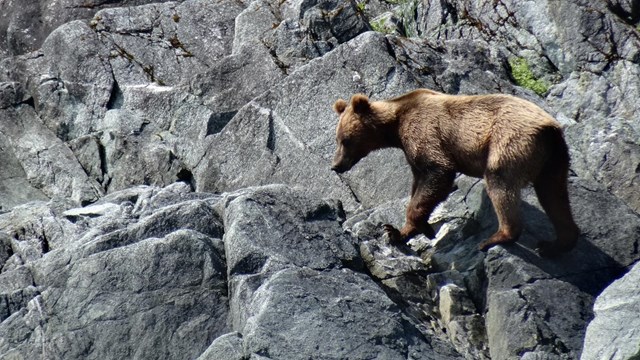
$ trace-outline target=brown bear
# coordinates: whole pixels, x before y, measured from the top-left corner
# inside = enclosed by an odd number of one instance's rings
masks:
[[[427,221],[434,208],[449,195],[457,172],[485,179],[487,192],[493,204],[499,223],[498,231],[478,246],[483,251],[493,246],[516,241],[522,232],[523,228],[519,206],[521,188],[532,182],[540,203],[554,226],[558,240],[554,242],[541,242],[539,250],[541,255],[550,256],[573,249],[580,232],[572,217],[568,196],[567,181],[569,166],[569,155],[560,124],[535,104],[513,96],[500,94],[470,96],[445,94],[426,89],[419,89],[389,100],[372,102],[363,94],[355,94],[348,103],[340,98],[333,106],[340,118],[336,131],[337,148],[331,170],[341,173],[350,169],[361,159],[374,150],[390,147],[402,149],[413,173],[413,182],[410,201],[407,208],[405,225],[399,230],[390,225],[384,225],[385,231],[392,242],[401,243],[421,233],[432,239],[435,233]]]

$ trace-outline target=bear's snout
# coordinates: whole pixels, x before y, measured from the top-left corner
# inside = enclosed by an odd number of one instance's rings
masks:
[[[343,173],[351,168],[349,159],[346,155],[342,146],[339,146],[336,152],[331,166],[331,170],[339,174]]]
[[[332,162],[331,170],[339,174],[343,173],[351,169],[353,165],[352,161],[350,161],[350,159],[343,156],[336,156],[334,159],[333,164]]]
[[[339,174],[343,173],[348,170],[347,167],[342,164],[337,163],[333,163],[331,167],[331,170]]]
[[[350,170],[363,156],[358,152],[353,150],[359,150],[355,149],[350,150],[346,149],[343,145],[340,145],[336,151],[332,164],[331,169],[332,170],[339,174],[343,173]]]

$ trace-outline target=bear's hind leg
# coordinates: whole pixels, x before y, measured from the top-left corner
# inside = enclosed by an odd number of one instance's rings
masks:
[[[498,231],[485,241],[478,246],[481,251],[485,251],[494,246],[500,244],[505,244],[515,242],[519,237],[522,232],[522,225],[520,209],[520,190],[521,186],[518,184],[513,184],[503,180],[500,176],[488,175],[485,178],[488,196],[491,200],[497,216],[499,224]]]
[[[539,255],[544,256],[553,256],[571,250],[577,242],[580,232],[572,217],[568,193],[569,151],[561,130],[556,128],[548,128],[539,134],[539,139],[549,155],[543,164],[541,170],[533,181],[534,188],[540,203],[547,214],[555,229],[557,238],[556,242],[540,242],[539,247]]]
[[[557,169],[545,169],[539,176],[534,183],[534,188],[540,203],[547,214],[555,229],[557,238],[556,242],[542,242],[538,245],[540,256],[553,256],[571,250],[577,242],[579,235],[579,230],[573,219],[571,212],[568,194],[567,183],[567,169],[555,168]]]

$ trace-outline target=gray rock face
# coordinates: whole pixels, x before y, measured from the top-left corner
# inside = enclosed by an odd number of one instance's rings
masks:
[[[588,326],[581,359],[599,359],[603,358],[618,359],[630,359],[636,357],[640,354],[640,340],[638,332],[637,315],[640,304],[640,300],[637,287],[640,265],[636,264],[626,275],[612,284],[599,295],[594,304],[595,319]]]
[[[476,250],[477,245],[497,229],[495,215],[481,184],[477,180],[462,177],[457,180],[458,188],[432,216],[430,221],[439,230],[433,243],[422,236],[411,241],[412,246],[402,252],[385,244],[380,233],[380,223],[402,224],[401,211],[404,207],[402,202],[393,202],[348,220],[344,226],[362,239],[373,239],[361,242],[361,252],[371,272],[389,292],[395,293],[407,311],[420,320],[427,331],[451,340],[457,351],[469,358],[494,358],[505,359],[554,355],[568,359],[580,357],[586,327],[593,316],[592,306],[595,297],[628,266],[637,261],[636,239],[640,226],[640,217],[620,201],[599,191],[594,183],[574,179],[570,188],[572,206],[583,235],[578,246],[570,253],[555,259],[541,259],[534,250],[537,242],[551,240],[553,231],[530,189],[525,192],[523,209],[526,228],[521,239],[516,245],[492,249],[485,255]],[[595,220],[594,212],[604,211],[620,222],[608,219]]]
[[[27,179],[27,175],[21,165],[18,159],[9,149],[11,144],[5,136],[0,136],[0,156],[3,160],[0,164],[0,187],[3,196],[0,202],[0,210],[10,209],[16,206],[31,200],[46,200],[48,199],[44,193],[31,185]]]
[[[48,1],[30,0],[19,1],[13,0],[3,0],[0,4],[3,10],[0,16],[0,36],[3,40],[0,44],[0,57],[11,55],[21,55],[38,49],[50,33],[59,26],[73,20],[82,19],[89,19],[100,9],[117,6],[132,6],[155,2],[164,2],[168,0],[112,0],[108,1],[98,0],[77,1],[73,0],[64,0],[52,2]]]
[[[106,112],[103,121],[98,125],[97,132],[77,138],[69,142],[71,149],[89,176],[97,181],[105,192],[121,190],[136,184],[166,185],[180,179],[190,183],[192,176],[189,170],[201,159],[197,155],[202,152],[208,123],[213,115],[211,111],[197,101],[194,97],[175,87],[152,85],[133,85],[120,88],[122,105]],[[152,111],[145,110],[150,106]]]
[[[273,358],[305,359],[310,357],[331,358],[367,358],[378,357],[394,359],[458,358],[454,351],[437,339],[428,339],[400,315],[400,310],[364,271],[364,267],[352,237],[345,234],[339,224],[345,218],[342,209],[331,203],[313,201],[283,186],[260,188],[252,192],[242,191],[228,195],[223,201],[225,208],[225,244],[231,293],[230,305],[233,316],[233,329],[242,334],[242,349],[245,354],[253,353]],[[228,347],[229,343],[214,343],[207,353],[220,353],[222,346]]]
[[[640,108],[640,46],[638,6],[629,0],[587,1],[486,2],[471,0],[415,1],[256,0],[116,1],[0,1],[0,211],[0,358],[172,358],[229,359],[329,358],[442,359],[524,359],[631,358],[637,354],[632,313],[639,303],[630,289],[637,269],[640,228]],[[411,175],[400,150],[383,150],[370,155],[340,177],[330,171],[337,118],[330,105],[359,91],[375,99],[389,99],[419,86],[454,94],[510,93],[537,103],[562,122],[572,157],[570,193],[574,215],[582,233],[576,249],[556,259],[540,259],[534,249],[536,242],[554,240],[553,230],[530,188],[523,191],[526,229],[519,243],[479,253],[475,246],[496,230],[496,219],[481,180],[459,177],[450,197],[431,216],[437,239],[415,238],[407,247],[390,247],[381,232],[382,223],[402,225]]]
[[[348,210],[355,210],[358,202],[371,203],[371,189],[355,190],[338,177],[327,170],[329,166],[337,117],[329,106],[335,99],[327,97],[339,88],[343,97],[348,97],[350,93],[372,89],[381,92],[382,96],[392,89],[407,89],[410,76],[386,51],[387,42],[384,37],[374,33],[367,33],[291,74],[280,84],[249,103],[238,112],[221,133],[213,136],[204,157],[206,161],[199,165],[195,174],[197,189],[205,191],[228,191],[256,184],[263,184],[275,182],[293,185],[302,184],[315,194],[327,195],[342,199]],[[372,187],[383,182],[391,183],[390,176],[398,174],[409,174],[400,152],[387,151],[374,158],[365,160],[359,171],[346,178],[355,177],[364,172],[371,172],[385,161],[390,165],[375,177],[371,176],[366,179],[373,181]],[[387,196],[394,197],[406,193],[409,183],[404,175],[405,179]],[[373,56],[377,56],[377,62],[368,67],[357,66]],[[336,61],[346,61],[344,65],[336,69]],[[292,97],[287,95],[296,92],[302,96]],[[248,169],[239,174],[237,169]],[[230,154],[245,154],[236,157]]]
[[[68,197],[80,203],[89,203],[97,200],[102,193],[97,183],[88,178],[80,164],[68,147],[43,124],[34,109],[27,105],[17,105],[0,110],[0,115],[3,121],[0,125],[6,146],[7,158],[6,166],[10,166],[12,158],[19,162],[13,166],[14,172],[8,178],[24,184],[17,189],[24,189],[25,193],[19,195],[12,201],[42,199],[44,195],[51,197]]]
[[[119,85],[145,84],[151,82],[155,82],[161,85],[173,85],[204,71],[215,61],[231,53],[231,43],[234,33],[234,19],[243,9],[241,3],[233,1],[218,1],[214,2],[191,0],[181,4],[171,2],[128,8],[118,8],[101,10],[92,18],[91,25],[101,40],[110,50],[110,62],[115,78]]]
[[[0,354],[9,358],[77,358],[156,357],[173,358],[198,356],[218,336],[227,332],[228,294],[221,222],[207,201],[194,199],[189,193],[188,185],[182,185],[162,190],[140,187],[86,208],[63,211],[65,204],[43,204],[37,209],[22,207],[2,216],[2,228],[10,236],[2,244],[12,254],[4,261],[2,289],[3,304],[10,304],[2,313],[2,333],[7,335],[0,344]],[[25,222],[25,211],[31,212],[38,221]]]
[[[33,358],[41,356],[57,358],[193,358],[199,355],[204,359],[224,354],[246,358],[253,354],[276,358],[345,357],[367,358],[382,355],[388,359],[460,358],[452,348],[436,338],[428,338],[402,317],[400,309],[364,272],[364,267],[352,237],[344,233],[340,225],[345,213],[336,203],[311,199],[284,186],[274,186],[245,190],[220,196],[192,192],[187,184],[177,183],[167,188],[139,187],[113,193],[94,206],[64,210],[66,204],[41,203],[39,208],[20,207],[0,217],[0,225],[8,236],[2,238],[0,255],[3,261],[0,316],[2,333],[9,334],[0,344],[2,357]],[[27,224],[25,211],[40,219]]]

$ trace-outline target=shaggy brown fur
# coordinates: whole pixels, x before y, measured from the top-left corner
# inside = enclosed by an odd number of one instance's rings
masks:
[[[499,222],[499,230],[478,247],[483,251],[494,245],[516,241],[523,229],[519,206],[521,189],[528,183],[532,183],[542,206],[553,223],[558,238],[555,243],[541,242],[541,255],[551,255],[570,250],[576,243],[580,231],[572,219],[567,190],[569,159],[568,150],[559,124],[548,114],[532,103],[509,95],[453,96],[425,89],[420,89],[390,100],[371,102],[364,94],[353,95],[349,104],[343,100],[337,100],[333,107],[340,117],[336,132],[337,147],[332,169],[339,173],[347,171],[370,152],[381,148],[396,147],[403,150],[412,170],[414,179],[406,215],[406,224],[399,231],[390,225],[385,225],[385,230],[393,242],[403,242],[420,233],[433,237],[434,233],[427,221],[433,209],[448,196],[457,172],[485,179],[487,192],[494,206]]]

